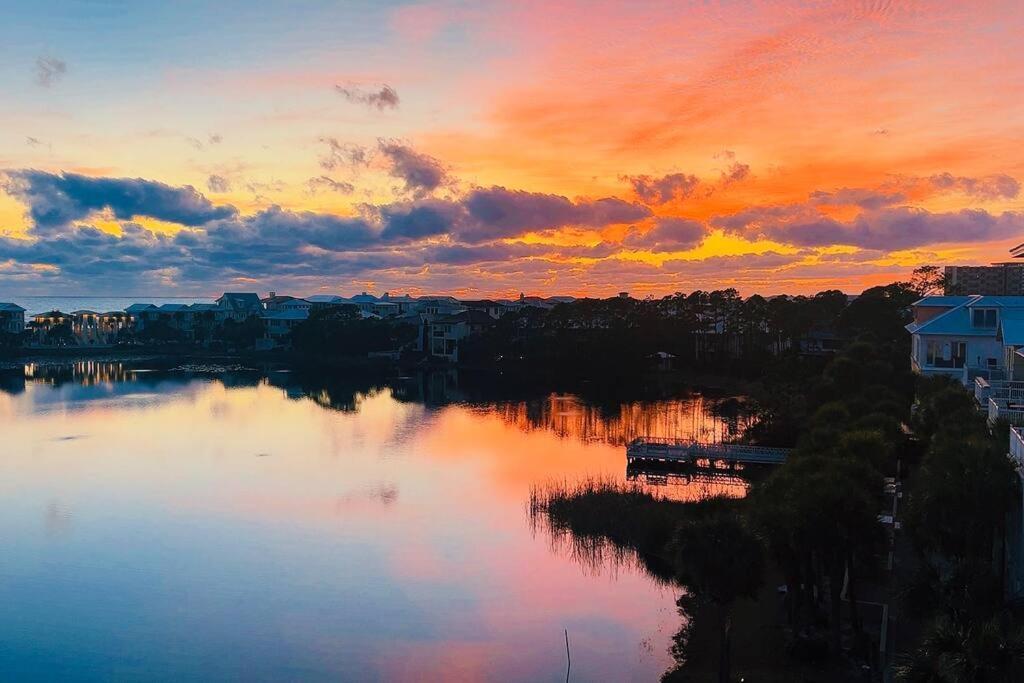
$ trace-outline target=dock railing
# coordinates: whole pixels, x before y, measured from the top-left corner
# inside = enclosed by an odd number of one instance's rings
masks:
[[[691,462],[701,460],[756,464],[782,464],[792,449],[739,444],[717,443],[705,443],[694,440],[659,437],[638,437],[627,445],[627,460],[655,460],[669,462]]]

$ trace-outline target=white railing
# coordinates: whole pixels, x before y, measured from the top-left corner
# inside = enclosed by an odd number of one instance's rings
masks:
[[[989,398],[1012,400],[1020,400],[1024,401],[1024,381],[992,381],[990,384]]]
[[[1024,467],[1024,437],[1018,427],[1011,427],[1009,435],[1009,449],[1010,455],[1018,468]]]
[[[1012,425],[1024,425],[1024,402],[1002,398],[990,398],[988,401],[988,420],[990,424],[994,424],[1000,420],[1004,420],[1008,422]]]
[[[974,394],[977,402],[982,406],[986,406],[990,397],[991,386],[985,378],[979,376],[975,378],[974,385]]]
[[[691,461],[695,458],[741,462],[779,464],[785,461],[792,449],[741,444],[707,443],[685,439],[657,437],[639,437],[627,444],[627,459],[651,459],[673,461]]]

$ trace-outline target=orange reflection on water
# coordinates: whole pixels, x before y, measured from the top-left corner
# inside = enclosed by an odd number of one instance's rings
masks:
[[[712,403],[699,395],[684,399],[676,399],[653,402],[638,402],[624,403],[609,411],[603,411],[570,395],[552,394],[546,400],[533,403],[522,402],[501,404],[493,408],[507,421],[525,431],[547,429],[560,436],[587,442],[595,441],[622,446],[638,437],[645,436],[690,439],[707,442],[718,442],[738,436],[744,424],[739,420],[728,421],[712,414]]]
[[[593,565],[531,524],[525,505],[532,486],[598,477],[625,482],[625,442],[639,434],[678,436],[728,432],[724,422],[708,414],[702,399],[622,406],[606,417],[575,398],[553,396],[538,402],[475,408],[459,405],[436,408],[396,400],[389,389],[358,392],[350,399],[334,388],[299,390],[286,375],[193,377],[185,373],[136,373],[103,368],[58,380],[34,368],[20,393],[0,394],[0,422],[10,449],[0,463],[0,513],[12,548],[32,548],[41,534],[49,544],[36,550],[48,564],[95,570],[94,586],[113,595],[124,595],[115,579],[124,564],[149,589],[129,595],[131,609],[153,615],[146,636],[180,643],[182,657],[189,657],[189,637],[215,649],[236,677],[244,677],[247,655],[237,648],[243,641],[270,659],[267,671],[280,677],[480,680],[539,680],[565,675],[563,629],[569,628],[575,673],[581,679],[651,680],[668,667],[670,637],[679,625],[674,589],[660,585],[632,562]],[[61,610],[28,593],[22,600],[53,633],[77,633],[105,643],[103,605],[83,604],[88,619],[66,627]],[[705,481],[669,481],[651,488],[680,499],[746,491],[742,480],[726,476]],[[196,610],[184,634],[180,614],[164,615],[154,606],[174,602],[182,566],[199,573],[184,588]],[[62,595],[79,595],[64,584],[41,586]],[[212,625],[224,621],[240,631],[227,636]],[[254,596],[242,601],[221,599],[233,595]],[[132,554],[120,552],[130,538]]]

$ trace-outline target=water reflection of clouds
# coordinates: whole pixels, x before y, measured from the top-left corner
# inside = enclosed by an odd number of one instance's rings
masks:
[[[597,475],[624,480],[623,434],[653,424],[669,424],[665,417],[643,418],[641,406],[603,416],[562,397],[554,422],[547,422],[543,408],[525,406],[510,412],[537,411],[537,420],[511,421],[505,408],[425,404],[415,389],[308,379],[289,372],[266,378],[254,373],[229,379],[150,372],[113,382],[167,395],[143,408],[64,391],[64,386],[30,380],[28,392],[0,397],[0,417],[19,456],[4,467],[0,511],[26,499],[37,537],[40,506],[55,501],[47,516],[47,534],[73,533],[71,509],[88,544],[61,543],[88,557],[91,584],[116,592],[119,586],[103,584],[119,564],[128,561],[135,584],[149,588],[123,594],[126,606],[151,615],[147,642],[172,638],[183,656],[196,647],[215,648],[222,663],[239,662],[238,641],[258,644],[256,659],[266,672],[301,671],[314,678],[539,680],[565,668],[562,629],[568,625],[573,642],[574,674],[582,679],[654,679],[667,665],[669,636],[678,624],[673,590],[657,585],[642,571],[591,572],[531,532],[522,512],[530,487],[554,478],[574,480]],[[176,596],[187,595],[200,612],[183,622]],[[143,657],[162,656],[131,633],[124,635]],[[56,556],[54,566],[77,566],[83,555]],[[17,419],[5,418],[4,402],[21,402]],[[649,407],[653,415],[685,408],[688,404]],[[85,434],[90,438],[56,443],[53,436]],[[81,404],[101,407],[86,413]]]

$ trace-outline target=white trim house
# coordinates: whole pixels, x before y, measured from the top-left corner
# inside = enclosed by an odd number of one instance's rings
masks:
[[[905,328],[912,334],[911,364],[915,372],[927,375],[943,374],[957,378],[968,385],[978,376],[1001,380],[1014,370],[1014,341],[1024,348],[1024,334],[1018,339],[1018,333],[1024,333],[1024,324],[1018,325],[1010,321],[1024,321],[1024,297],[974,296],[927,296],[913,304],[914,321]],[[1004,331],[1013,334],[1013,339],[1005,339]]]

